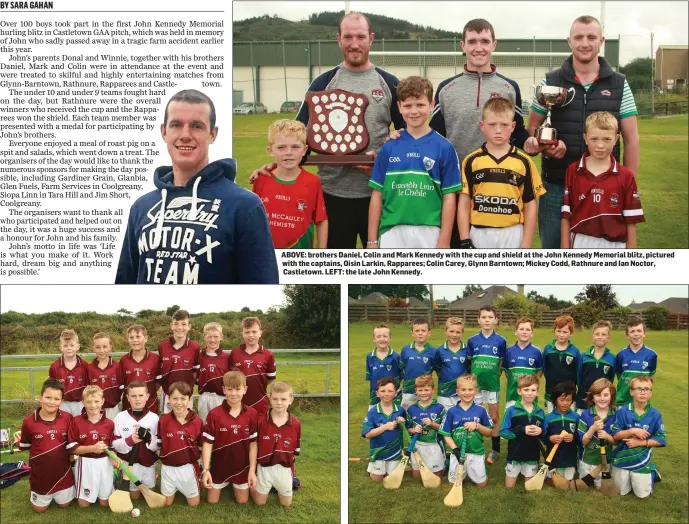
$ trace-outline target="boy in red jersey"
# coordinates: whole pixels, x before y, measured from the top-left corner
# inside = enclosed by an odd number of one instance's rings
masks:
[[[113,460],[104,454],[104,450],[110,447],[113,439],[114,425],[113,421],[107,418],[103,409],[104,401],[104,393],[97,385],[88,385],[83,392],[83,401],[85,408],[83,413],[73,418],[68,430],[68,440],[67,449],[72,453],[79,456],[74,467],[74,473],[76,488],[76,495],[79,507],[87,507],[98,499],[100,506],[109,507],[108,498],[113,493],[113,467],[119,465],[118,461]]]
[[[271,410],[260,418],[258,432],[258,466],[256,487],[252,492],[252,497],[257,506],[266,504],[269,492],[274,487],[277,491],[280,504],[284,506],[291,506],[293,486],[293,471],[295,458],[300,452],[301,426],[299,420],[287,410],[294,399],[291,385],[285,382],[274,382],[271,387],[270,396]]]
[[[158,352],[160,359],[160,368],[159,377],[162,388],[162,394],[161,403],[164,413],[170,413],[171,407],[167,399],[168,389],[173,382],[182,381],[188,383],[193,392],[199,367],[198,363],[200,347],[198,343],[189,339],[188,334],[191,328],[190,314],[186,310],[179,309],[172,316],[170,327],[172,332],[172,336],[160,342],[158,346]]]
[[[268,216],[273,245],[276,249],[299,248],[314,248],[313,240],[316,236],[318,248],[327,248],[328,222],[320,179],[315,175],[301,168],[299,164],[307,150],[305,125],[298,121],[282,119],[274,122],[269,126],[267,151],[275,159],[276,167],[271,177],[258,177],[254,182],[253,190],[262,200]]]
[[[60,410],[65,388],[63,383],[55,379],[47,379],[41,389],[40,403],[41,407],[26,417],[22,422],[20,450],[30,450],[29,463],[31,469],[29,477],[31,494],[29,499],[35,512],[45,512],[53,499],[61,509],[68,507],[75,496],[73,473],[66,448],[68,437],[68,429],[73,417],[68,412]]]
[[[611,153],[619,137],[617,120],[610,112],[595,112],[586,119],[584,138],[589,149],[579,161],[571,164],[567,169],[561,219],[561,248],[588,248],[592,249],[607,248],[620,249],[637,247],[636,236],[636,224],[645,220],[635,179],[633,172],[618,163]]]
[[[186,498],[189,506],[197,506],[200,501],[199,468],[198,463],[203,424],[200,418],[189,408],[192,398],[192,390],[186,382],[180,381],[171,384],[169,391],[169,399],[173,411],[161,417],[158,424],[158,437],[161,449],[160,454],[161,466],[161,492],[166,498],[166,505],[173,505],[176,491],[180,491]]]
[[[242,336],[245,343],[231,350],[230,359],[230,369],[242,372],[246,377],[247,391],[244,403],[252,407],[261,414],[265,414],[268,410],[268,403],[266,392],[268,383],[276,379],[276,368],[274,356],[271,351],[259,343],[262,334],[260,320],[256,317],[247,317],[242,320]]]
[[[145,487],[154,488],[156,481],[155,463],[158,458],[155,453],[158,449],[158,415],[145,409],[149,399],[149,395],[146,384],[139,379],[128,384],[126,394],[130,408],[119,413],[116,417],[112,447],[123,462],[141,482]],[[129,490],[132,499],[139,499],[141,494],[134,482],[130,482]]]
[[[127,389],[128,385],[134,381],[143,381],[146,385],[149,396],[145,407],[147,411],[158,414],[158,404],[157,391],[159,384],[157,379],[159,373],[160,359],[159,355],[146,349],[147,338],[147,331],[144,325],[135,325],[128,326],[127,337],[130,352],[120,358],[120,362],[123,378],[123,389]],[[130,406],[127,395],[124,395],[122,399],[123,410],[128,410]]]
[[[204,334],[205,348],[199,353],[199,372],[197,380],[199,394],[198,407],[198,414],[204,424],[211,409],[221,405],[225,398],[222,388],[222,380],[224,375],[229,369],[229,363],[230,353],[221,351],[220,343],[223,339],[222,326],[215,321],[204,325]]]
[[[220,491],[231,483],[237,504],[247,503],[249,499],[249,490],[256,485],[257,435],[259,416],[256,410],[244,404],[242,400],[247,390],[246,377],[239,371],[230,371],[223,376],[223,390],[225,394],[225,401],[219,406],[210,411],[203,430],[202,463],[202,481],[207,490],[207,501],[213,505],[219,501]]]
[[[60,338],[60,351],[64,355],[52,363],[49,369],[49,377],[60,381],[65,385],[64,398],[60,406],[60,409],[69,413],[74,416],[80,415],[83,408],[81,400],[83,389],[88,385],[87,364],[77,353],[80,347],[78,336],[74,330],[68,329],[62,331]]]
[[[119,405],[124,387],[124,380],[119,362],[113,360],[110,354],[112,350],[111,340],[109,335],[103,332],[98,332],[93,337],[92,348],[97,357],[87,366],[88,385],[98,386],[103,391],[105,415],[108,419],[113,420],[120,411]]]

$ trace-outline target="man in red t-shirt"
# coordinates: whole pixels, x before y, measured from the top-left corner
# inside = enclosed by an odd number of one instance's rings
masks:
[[[123,390],[133,381],[142,381],[146,384],[148,395],[145,410],[157,414],[159,409],[157,395],[158,383],[157,379],[159,374],[160,362],[159,355],[146,350],[147,336],[147,329],[142,325],[131,325],[127,330],[127,338],[130,349],[129,353],[121,357],[120,362],[123,378]],[[123,411],[128,410],[131,406],[125,394],[122,399]]]
[[[611,114],[606,112],[595,112],[586,119],[584,136],[588,150],[579,161],[571,164],[566,171],[565,190],[561,218],[561,248],[586,248],[591,249],[612,248],[617,249],[636,248],[636,224],[645,220],[634,175],[630,170],[619,164],[611,153],[619,137],[616,118]]]
[[[30,472],[29,478],[31,494],[29,499],[35,512],[45,512],[53,499],[62,508],[68,507],[75,496],[74,479],[67,449],[68,429],[73,417],[70,413],[60,410],[65,389],[64,384],[55,379],[47,379],[41,389],[40,403],[41,407],[26,417],[22,422],[20,450],[30,450],[29,458]]]
[[[268,134],[269,144],[267,148],[268,152],[275,160],[276,166],[272,177],[258,177],[254,183],[253,190],[261,199],[267,212],[274,248],[279,249],[296,248],[301,249],[314,247],[313,239],[316,235],[318,248],[327,247],[328,223],[320,179],[299,166],[300,159],[307,153],[305,125],[295,120],[276,120],[269,128]]]
[[[262,334],[260,320],[256,317],[248,317],[242,320],[242,333],[244,344],[232,350],[230,356],[230,369],[242,372],[246,376],[247,386],[247,392],[243,403],[254,408],[261,414],[265,414],[268,410],[268,402],[266,394],[268,383],[276,379],[276,366],[274,356],[271,351],[260,344],[260,339]]]

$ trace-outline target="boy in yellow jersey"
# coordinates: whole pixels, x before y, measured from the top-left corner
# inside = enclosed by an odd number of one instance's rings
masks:
[[[462,164],[462,184],[458,212],[458,225],[462,248],[531,248],[537,221],[537,198],[545,193],[540,175],[534,163],[528,155],[511,144],[510,137],[515,127],[514,116],[514,106],[510,100],[497,96],[488,100],[483,107],[480,127],[486,136],[486,143],[466,157]]]

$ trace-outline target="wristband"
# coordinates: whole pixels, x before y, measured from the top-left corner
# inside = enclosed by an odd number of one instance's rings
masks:
[[[367,245],[372,245],[380,243],[376,240],[374,241],[367,241]]]

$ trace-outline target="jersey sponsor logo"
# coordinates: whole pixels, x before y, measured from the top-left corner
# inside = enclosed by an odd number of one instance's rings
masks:
[[[389,159],[390,164],[391,163],[396,163],[401,162],[401,159],[399,157],[393,156]]]
[[[567,365],[571,364],[572,360],[573,362],[573,358],[572,356],[568,356],[565,358]]]
[[[642,364],[642,369],[646,369],[648,367],[648,363],[647,361],[643,361]]]
[[[609,97],[611,96],[611,92],[608,90],[603,90],[602,92],[601,90],[601,95]]]
[[[424,156],[423,161],[425,169],[428,171],[432,169],[435,163],[435,160]]]
[[[604,369],[604,374],[607,374],[610,368],[609,366],[604,366],[603,371]]]
[[[535,361],[535,359],[531,358],[529,358],[528,361],[530,366],[533,366]]]
[[[275,196],[276,200],[290,201],[291,199],[291,197],[289,196],[277,194]]]
[[[617,194],[612,194],[610,198],[610,202],[611,206],[616,207],[617,207],[619,200],[619,198]]]
[[[474,209],[480,212],[510,215],[519,213],[517,199],[508,197],[476,194],[474,198]]]
[[[372,89],[371,93],[371,97],[377,102],[379,102],[383,100],[384,94],[383,90],[381,89]]]
[[[420,158],[420,154],[417,152],[408,152],[406,156],[407,156],[407,158],[413,157],[411,158]]]

